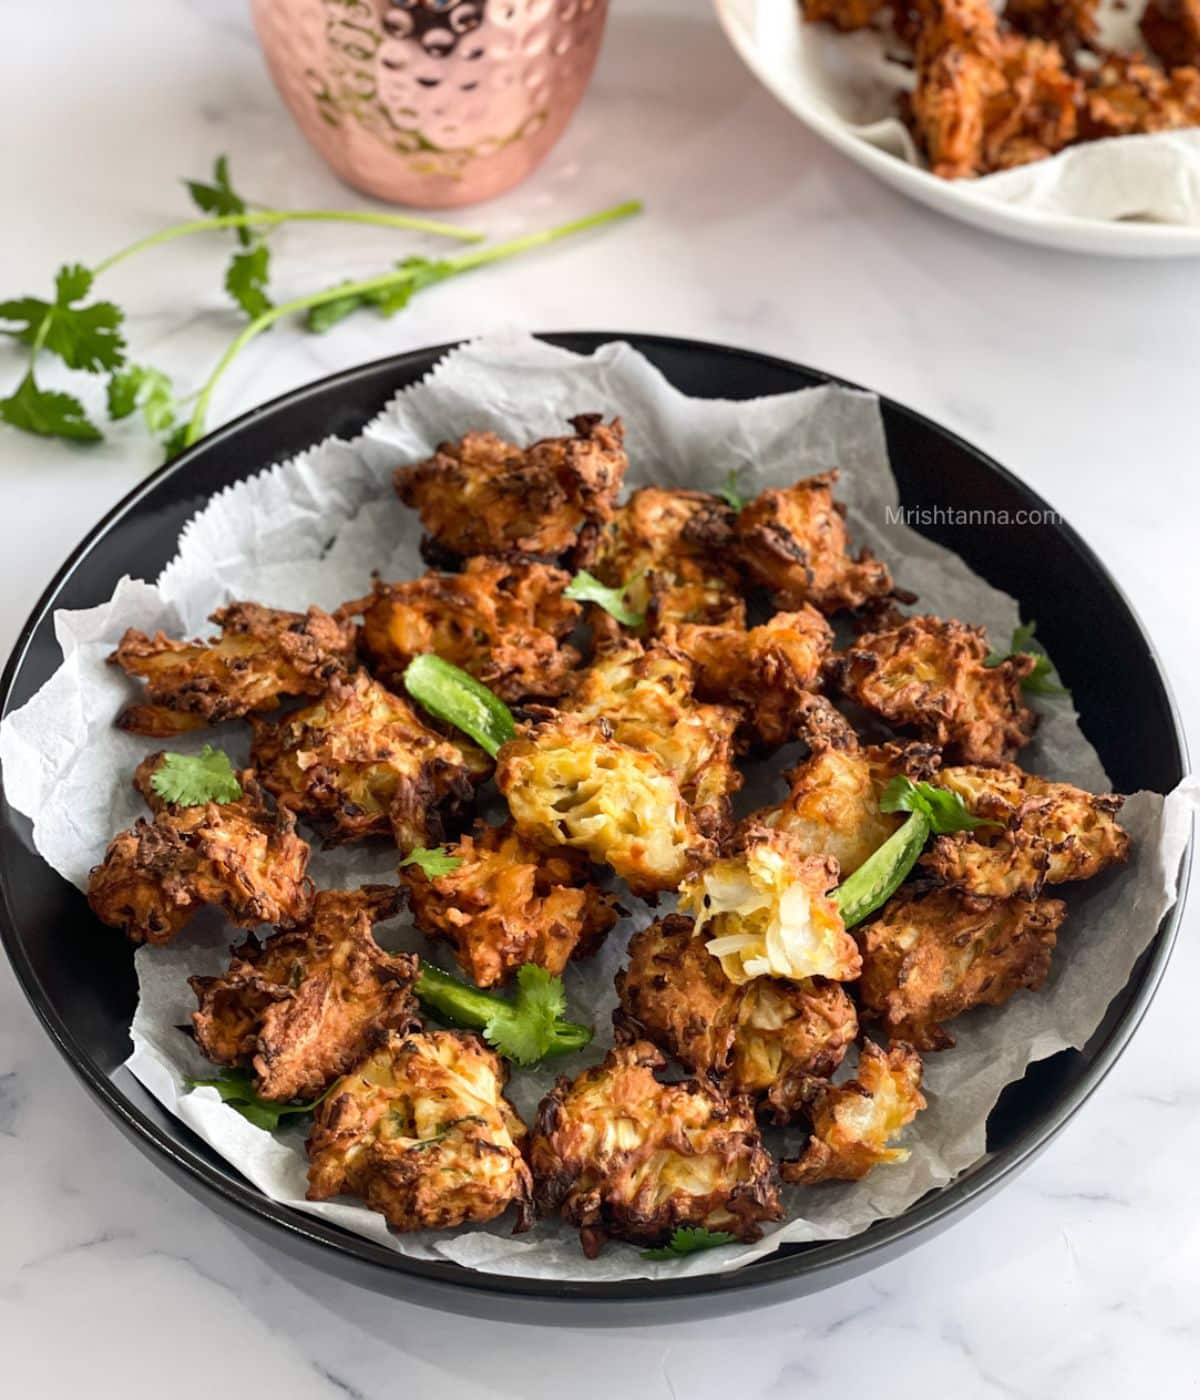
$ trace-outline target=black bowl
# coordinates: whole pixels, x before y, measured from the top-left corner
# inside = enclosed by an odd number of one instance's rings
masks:
[[[951,1185],[931,1193],[899,1219],[881,1222],[851,1240],[785,1248],[735,1273],[674,1281],[553,1284],[484,1275],[449,1263],[422,1263],[269,1201],[159,1105],[122,1066],[137,991],[129,946],[94,920],[82,896],[48,867],[33,850],[29,822],[10,807],[0,791],[0,931],[16,974],[52,1040],[96,1099],[139,1148],[196,1196],[255,1235],[346,1279],[409,1301],[473,1315],[578,1325],[656,1323],[746,1309],[815,1291],[898,1255],[976,1205],[1026,1164],[1077,1111],[1121,1053],[1145,1012],[1167,963],[1183,904],[1179,900],[1086,1049],[1037,1063],[1003,1095],[988,1122],[989,1158]],[[948,523],[957,517],[931,509],[926,534],[958,552],[972,568],[1019,599],[1075,696],[1085,728],[1119,791],[1173,789],[1187,768],[1182,726],[1153,649],[1128,603],[1099,560],[1070,527],[1058,522],[1033,529]],[[58,666],[52,611],[100,604],[125,572],[153,579],[174,555],[183,524],[218,490],[333,435],[354,435],[398,389],[423,377],[449,346],[383,360],[324,380],[246,414],[149,478],[98,524],[57,574],[22,631],[0,684],[0,714],[23,704]],[[898,404],[882,401],[888,444],[902,499],[907,506],[1048,511],[1046,503],[999,465],[954,435]],[[741,399],[831,382],[831,376],[779,360],[715,345],[657,337],[580,333],[547,336],[554,343],[585,354],[612,339],[627,339],[688,394]]]

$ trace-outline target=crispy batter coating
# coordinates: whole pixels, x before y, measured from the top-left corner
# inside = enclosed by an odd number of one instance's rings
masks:
[[[987,0],[922,0],[915,47],[916,83],[909,106],[910,125],[935,174],[950,179],[972,177],[1024,164],[1053,154],[1077,138],[1081,82],[1066,69],[1059,46],[1005,31]]]
[[[127,706],[116,722],[121,729],[154,737],[165,737],[251,714],[277,709],[282,696],[319,695],[331,678],[354,661],[354,625],[311,606],[304,614],[266,608],[251,602],[238,602],[217,610],[210,619],[221,628],[220,638],[188,642],[129,629],[107,661],[146,683],[146,702]]]
[[[1006,0],[1003,12],[1003,19],[1022,35],[1056,43],[1065,56],[1070,57],[1080,48],[1095,48],[1099,41],[1098,10],[1100,0]]]
[[[458,442],[443,443],[431,459],[416,465],[398,468],[394,475],[395,488],[403,503],[417,510],[438,554],[448,557],[524,554],[559,558],[573,547],[582,526],[601,524],[609,520],[627,467],[621,420],[604,425],[599,414],[582,414],[571,419],[574,435],[544,439],[523,450],[488,432],[469,433]]]
[[[448,848],[448,854],[461,862],[453,872],[430,879],[417,865],[401,868],[400,875],[407,886],[414,924],[427,936],[448,939],[458,963],[477,986],[488,987],[505,982],[518,967],[531,962],[559,976],[570,959],[592,955],[622,912],[613,895],[604,892],[591,880],[588,860],[577,852],[561,847],[549,853],[529,843],[509,822],[499,828],[480,823],[473,836],[464,836]]]
[[[1189,66],[1175,67],[1166,73],[1146,62],[1141,55],[1109,55],[1095,73],[1087,76],[1083,118],[1086,136],[1091,139],[1177,129],[1200,125],[1200,68]]]
[[[829,22],[841,32],[850,32],[870,26],[882,9],[886,7],[887,0],[801,0],[801,6],[805,20],[809,22]]]
[[[500,750],[495,782],[508,801],[517,829],[530,841],[547,848],[564,845],[585,851],[595,862],[610,864],[636,894],[647,896],[676,888],[688,870],[711,856],[714,844],[702,834],[678,783],[652,754],[617,742],[603,721],[589,722],[577,715],[556,713],[529,727]]]
[[[1140,20],[1140,31],[1149,47],[1169,69],[1200,66],[1200,0],[1149,0]]]
[[[807,602],[825,614],[859,606],[892,593],[893,583],[887,566],[864,549],[856,558],[850,555],[844,508],[833,499],[833,488],[840,474],[835,470],[804,479],[783,490],[766,490],[744,507],[736,518],[736,539],[739,556],[748,573],[770,592],[779,608],[798,610]]]
[[[521,1152],[527,1128],[502,1092],[506,1075],[501,1061],[474,1033],[434,1031],[408,1035],[386,1034],[368,1056],[355,1066],[317,1109],[307,1145],[310,1160],[308,1200],[324,1200],[346,1192],[359,1197],[395,1230],[440,1229],[492,1220],[515,1204],[521,1229],[530,1223],[531,1175]]]
[[[908,1150],[888,1147],[889,1141],[927,1105],[920,1089],[922,1068],[920,1058],[909,1045],[894,1043],[886,1052],[868,1040],[861,1049],[855,1078],[840,1085],[826,1085],[818,1090],[810,1110],[813,1132],[800,1158],[780,1162],[781,1176],[789,1183],[811,1185],[830,1180],[859,1180],[877,1164],[907,1160]]]
[[[744,713],[757,739],[765,746],[778,747],[796,736],[834,640],[829,625],[816,609],[806,605],[797,611],[776,613],[766,624],[752,628],[690,624],[673,625],[663,630],[665,646],[688,657],[694,666],[696,691],[703,699],[736,706]]]
[[[453,807],[471,800],[475,784],[485,778],[490,766],[483,752],[464,742],[448,740],[424,724],[407,701],[385,689],[362,669],[346,679],[335,678],[319,701],[292,712],[278,723],[255,719],[252,754],[263,784],[281,803],[328,833],[329,842],[351,841],[391,833],[404,854],[419,845],[435,845],[444,833],[438,806]]]
[[[803,842],[786,832],[749,824],[740,831],[733,851],[685,879],[679,890],[679,910],[696,918],[696,936],[707,933],[706,949],[718,959],[728,979],[738,985],[762,976],[778,976],[801,982],[816,976],[842,981],[856,979],[862,967],[858,947],[844,926],[837,904],[828,894],[838,882],[838,862],[827,856],[807,856]]]
[[[607,525],[598,531],[583,560],[603,583],[614,588],[627,585],[626,598],[632,609],[645,615],[644,631],[652,635],[672,622],[744,626],[745,606],[738,572],[732,561],[734,511],[720,498],[704,492],[650,487],[635,491]],[[594,619],[612,635],[621,631],[606,615]]]
[[[831,856],[839,863],[841,879],[850,876],[898,828],[907,814],[883,813],[878,805],[890,780],[904,774],[916,780],[928,779],[940,763],[936,748],[915,743],[907,745],[890,744],[865,747],[834,747],[818,749],[785,775],[791,787],[788,796],[779,804],[755,812],[745,821],[789,834],[805,856]]]
[[[338,615],[363,613],[359,642],[373,673],[387,685],[401,691],[405,667],[419,654],[434,653],[471,673],[507,702],[560,696],[580,656],[565,640],[581,615],[581,607],[562,596],[571,576],[555,567],[525,560],[505,561],[480,557],[468,560],[461,574],[431,572],[410,582],[391,584],[376,581],[372,597],[344,605]]]
[[[973,814],[1002,824],[936,838],[921,862],[940,881],[954,890],[981,896],[1036,898],[1044,885],[1087,879],[1128,858],[1129,837],[1115,819],[1125,799],[1115,794],[1093,795],[1066,783],[1046,780],[1010,764],[997,767],[948,767],[936,778],[937,784],[958,794]]]
[[[732,983],[695,933],[692,919],[673,913],[642,930],[630,941],[628,965],[617,974],[616,985],[621,1004],[613,1019],[623,1039],[647,1038],[695,1073],[715,1080],[726,1094],[747,1094],[760,1101],[777,1122],[785,1122],[805,1103],[811,1077],[830,1077],[859,1031],[854,1005],[839,983],[816,979],[800,983],[762,976],[740,986]]]
[[[734,764],[734,738],[741,718],[736,708],[697,701],[694,697],[694,677],[691,665],[683,655],[628,639],[599,649],[590,667],[577,675],[571,694],[562,703],[562,709],[592,723],[602,723],[617,743],[653,755],[678,784],[703,835],[718,837],[730,830],[730,797],[744,781]]]
[[[165,755],[157,752],[141,762],[133,783],[154,811],[153,822],[142,819],[112,839],[102,863],[91,870],[87,897],[94,913],[104,924],[123,929],[134,942],[166,943],[206,904],[216,905],[236,926],[251,929],[264,922],[289,927],[306,921],[313,899],[313,883],[306,875],[310,848],[295,832],[295,817],[283,809],[272,814],[251,769],[239,774],[243,795],[237,802],[179,807],[164,803],[150,786],[150,777]]]
[[[989,649],[983,629],[929,616],[902,619],[897,625],[859,637],[833,664],[834,675],[844,694],[895,727],[912,727],[922,739],[945,749],[964,762],[986,764],[1008,760],[1031,739],[1037,716],[1022,700],[1021,682],[1035,667],[1035,657],[1021,653],[994,666],[986,665]]]
[[[651,1044],[643,1041],[611,1050],[602,1064],[583,1071],[573,1082],[563,1076],[540,1104],[529,1150],[539,1213],[561,1212],[563,1220],[579,1227],[584,1254],[595,1258],[608,1237],[652,1244],[662,1243],[681,1225],[727,1231],[743,1242],[761,1237],[760,1223],[782,1216],[771,1159],[761,1144],[749,1099],[727,1099],[715,1085],[690,1080],[663,1085],[654,1076],[667,1062]]]
[[[879,1019],[890,1038],[902,1040],[925,1052],[954,1046],[954,1037],[939,1024],[979,1005],[1000,1006],[1020,989],[1037,990],[1048,976],[1058,928],[1066,916],[1066,905],[1058,899],[977,899],[939,890],[922,894],[904,890],[888,901],[879,916],[859,931],[863,952],[863,974],[858,987],[864,1009]]]
[[[383,953],[373,937],[372,924],[397,912],[400,891],[395,887],[369,886],[354,890],[322,890],[316,895],[309,922],[299,931],[276,934],[260,946],[253,938],[232,950],[229,970],[217,977],[189,977],[199,1005],[192,1018],[196,1041],[206,1056],[218,1064],[245,1067],[253,1073],[257,1094],[267,1100],[313,1099],[366,1054],[379,1027],[404,1032],[420,1028],[412,985],[420,968],[416,955]]]

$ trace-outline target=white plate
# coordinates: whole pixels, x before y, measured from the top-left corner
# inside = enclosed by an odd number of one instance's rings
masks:
[[[765,41],[759,30],[759,6],[765,3],[796,7],[798,0],[714,0],[719,20],[735,50],[767,90],[823,139],[890,185],[926,205],[975,226],[1027,242],[1089,253],[1136,258],[1200,256],[1200,226],[1074,216],[1002,202],[982,192],[973,182],[945,180],[866,140],[814,93],[801,70],[795,43]],[[1157,141],[1161,138],[1124,137],[1117,142],[1091,144],[1090,151],[1133,141]],[[846,42],[859,36],[831,36],[834,42]]]

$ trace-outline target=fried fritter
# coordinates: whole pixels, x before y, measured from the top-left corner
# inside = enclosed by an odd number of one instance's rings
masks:
[[[1125,799],[1115,794],[1093,795],[1071,785],[1047,780],[1009,764],[996,767],[956,767],[944,769],[936,784],[958,794],[973,815],[1000,823],[936,838],[921,863],[947,887],[977,896],[1036,898],[1043,886],[1091,878],[1111,865],[1127,860],[1130,839],[1115,819]]]
[[[335,618],[313,606],[302,614],[266,608],[254,603],[238,602],[217,610],[210,619],[222,629],[220,638],[188,642],[129,629],[107,661],[145,682],[147,703],[130,704],[117,719],[118,728],[153,737],[167,737],[207,725],[276,709],[282,697],[320,694],[331,678],[353,662],[355,649],[354,624]]]
[[[692,666],[682,655],[630,639],[599,649],[591,666],[577,675],[570,695],[563,700],[560,708],[591,723],[602,724],[617,743],[653,755],[678,784],[703,835],[719,837],[730,829],[730,797],[744,781],[734,764],[734,737],[740,722],[739,712],[731,707],[696,701]]]
[[[317,1108],[307,1147],[310,1160],[308,1200],[325,1200],[346,1192],[359,1197],[395,1230],[440,1229],[492,1220],[515,1204],[521,1229],[530,1223],[531,1175],[521,1152],[527,1128],[502,1092],[506,1076],[501,1060],[475,1034],[442,1030],[408,1035],[387,1034]]]
[[[420,966],[415,955],[383,953],[372,935],[372,924],[395,913],[401,903],[397,887],[376,886],[350,890],[321,890],[316,895],[309,922],[300,931],[275,934],[260,945],[253,939],[231,950],[231,965],[221,976],[188,978],[200,1004],[192,1016],[196,1042],[207,1057],[218,1064],[249,1068],[260,1098],[279,1101],[315,1098],[366,1054],[379,1027],[402,1032],[419,1029],[417,1001],[411,990]]]
[[[840,984],[815,978],[803,983],[761,976],[739,986],[729,981],[716,958],[707,951],[690,918],[673,913],[643,929],[630,941],[628,965],[617,974],[616,987],[622,1005],[613,1020],[623,1038],[647,1038],[695,1073],[717,1081],[726,1094],[746,1094],[762,1101],[777,1122],[786,1122],[804,1101],[810,1077],[830,1077],[859,1030],[854,1005]]]
[[[449,558],[520,554],[558,558],[573,548],[582,526],[608,522],[627,467],[621,420],[604,425],[599,414],[582,414],[571,419],[574,435],[541,440],[522,450],[487,432],[469,433],[458,442],[443,443],[431,460],[397,469],[394,475],[395,489],[405,504],[418,510],[437,554]]]
[[[274,723],[255,719],[252,753],[262,783],[284,805],[327,832],[330,842],[351,841],[391,833],[402,852],[440,841],[443,829],[439,807],[466,803],[491,767],[483,752],[465,742],[450,741],[425,725],[407,702],[360,670],[348,678],[335,678],[321,698]]]
[[[539,1107],[530,1147],[537,1208],[543,1215],[558,1211],[567,1222],[579,1227],[584,1255],[596,1257],[608,1237],[650,1244],[664,1243],[676,1227],[693,1226],[728,1232],[744,1242],[761,1237],[760,1223],[782,1217],[771,1158],[761,1144],[749,1099],[727,1099],[716,1086],[692,1080],[663,1085],[653,1076],[667,1061],[648,1041],[612,1049],[602,1064],[583,1071],[573,1082],[563,1076]]]
[[[696,919],[695,935],[708,934],[707,950],[719,960],[726,976],[737,985],[768,975],[803,981],[816,976],[842,981],[858,977],[862,963],[856,943],[845,928],[838,907],[829,893],[838,882],[838,864],[832,857],[806,855],[803,841],[785,832],[751,824],[740,831],[733,853],[718,859],[686,879],[679,889],[679,909]]]
[[[887,1143],[927,1105],[920,1089],[922,1067],[920,1058],[909,1045],[893,1043],[886,1052],[869,1040],[861,1047],[855,1079],[836,1085],[829,1084],[818,1089],[810,1110],[813,1132],[800,1158],[780,1162],[781,1175],[786,1182],[810,1186],[829,1180],[860,1180],[877,1164],[907,1160],[908,1150],[889,1147]]]
[[[404,670],[414,657],[431,652],[468,671],[507,702],[560,696],[579,660],[579,653],[564,641],[582,613],[579,605],[562,596],[571,575],[536,562],[472,558],[459,575],[432,572],[409,582],[388,585],[377,580],[372,597],[344,605],[339,614],[363,613],[359,642],[374,674],[387,685],[402,690]]]
[[[806,604],[798,611],[777,613],[765,624],[747,630],[739,627],[690,624],[674,625],[664,629],[662,640],[665,646],[688,657],[695,669],[695,690],[703,699],[736,706],[741,710],[761,744],[775,748],[796,737],[814,686],[819,680],[822,666],[832,647],[832,632],[821,614]]]
[[[907,618],[886,630],[864,634],[833,662],[833,672],[844,694],[896,727],[912,727],[922,739],[946,749],[951,755],[967,763],[993,764],[1010,758],[1031,739],[1037,716],[1022,700],[1021,681],[1034,670],[1036,658],[1020,653],[993,666],[986,665],[990,650],[983,629],[929,616]]]
[[[1200,0],[1149,0],[1140,19],[1140,31],[1147,44],[1168,69],[1173,69],[1200,66]]]
[[[804,479],[783,490],[766,490],[747,504],[736,517],[736,543],[741,562],[750,575],[770,592],[778,608],[797,610],[808,603],[824,613],[859,607],[868,601],[889,595],[894,587],[888,567],[864,549],[855,559],[850,553],[843,506],[834,501],[832,489],[840,474],[835,470]]]
[[[451,873],[430,878],[416,865],[402,868],[400,874],[408,889],[413,922],[428,937],[448,939],[460,966],[478,987],[502,984],[521,965],[531,962],[559,976],[570,959],[592,955],[621,913],[615,898],[593,883],[586,857],[563,847],[549,853],[532,845],[507,822],[502,828],[480,824],[473,836],[464,836],[448,848],[448,854],[461,862]]]
[[[880,1020],[889,1037],[902,1040],[925,1052],[954,1046],[954,1037],[939,1024],[979,1005],[1000,1006],[1018,990],[1039,988],[1049,973],[1058,928],[1066,917],[1066,906],[1060,899],[979,899],[938,890],[926,893],[902,891],[886,903],[880,914],[859,931],[864,971],[858,985],[863,1008]]]
[[[290,928],[307,920],[313,899],[313,882],[305,875],[310,848],[295,832],[295,816],[283,809],[272,814],[251,769],[239,774],[243,796],[233,803],[178,806],[167,804],[151,789],[150,778],[165,755],[158,753],[141,762],[133,783],[154,811],[154,821],[139,820],[112,840],[102,863],[91,870],[87,897],[94,913],[104,924],[123,929],[133,941],[163,944],[179,932],[202,906],[214,904],[237,926],[250,929],[266,922]]]
[[[595,541],[582,560],[602,582],[611,587],[625,586],[628,606],[645,616],[643,631],[651,635],[672,622],[744,626],[745,606],[738,572],[732,561],[734,511],[720,498],[704,492],[650,487],[636,490],[608,524],[595,533]],[[605,617],[595,619],[611,634],[620,630]]]
[[[1095,48],[1099,40],[1098,9],[1100,0],[1006,0],[1003,12],[1003,19],[1022,35],[1056,43],[1065,57],[1071,57],[1080,48]]]
[[[517,829],[528,839],[546,848],[564,845],[583,850],[597,863],[606,863],[625,879],[633,893],[647,896],[676,888],[689,869],[711,856],[714,844],[703,836],[677,782],[652,754],[616,742],[603,722],[589,722],[574,714],[553,714],[523,731],[499,751],[495,781],[509,804]]]
[[[1109,55],[1096,72],[1087,76],[1083,112],[1085,135],[1090,139],[1177,129],[1200,125],[1200,69],[1190,66],[1176,67],[1165,73],[1136,55]]]
[[[805,20],[809,22],[829,22],[841,32],[850,32],[870,26],[882,9],[886,8],[887,0],[801,0],[801,6]]]

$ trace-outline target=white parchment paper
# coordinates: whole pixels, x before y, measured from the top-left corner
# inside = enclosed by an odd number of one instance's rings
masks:
[[[896,114],[896,98],[913,87],[911,57],[892,35],[869,29],[843,35],[828,25],[803,22],[799,0],[722,0],[730,19],[753,43],[757,63],[782,97],[793,106],[831,118],[856,137],[911,164],[925,165],[907,128]],[[1087,142],[1041,161],[954,185],[957,192],[976,202],[996,202],[1055,215],[1104,220],[1135,219],[1187,226],[1200,226],[1200,132],[1200,128]],[[1123,50],[1146,50],[1137,29],[1141,0],[1121,9],[1110,0],[1099,10],[1102,43]]]
[[[877,401],[869,394],[826,387],[742,403],[688,399],[627,345],[611,344],[585,359],[518,334],[481,340],[450,355],[425,382],[403,391],[355,443],[331,441],[215,496],[182,533],[179,554],[154,584],[125,579],[107,604],[55,618],[65,660],[44,689],[0,727],[0,757],[9,801],[32,818],[37,848],[55,869],[82,888],[112,835],[142,811],[129,777],[152,743],[114,730],[112,720],[137,688],[103,660],[127,626],[194,634],[215,606],[237,597],[283,607],[332,606],[366,592],[372,567],[394,580],[420,573],[418,518],[399,503],[389,485],[393,467],[428,455],[440,440],[487,427],[518,441],[563,431],[566,417],[585,410],[624,416],[632,487],[653,482],[717,489],[735,466],[747,491],[839,466],[853,534],[887,560],[902,584],[919,592],[923,609],[985,624],[997,640],[1007,639],[1018,617],[1015,602],[971,573],[960,559],[887,517],[897,502]],[[1125,805],[1123,820],[1134,841],[1129,866],[1067,893],[1071,910],[1045,990],[956,1020],[957,1049],[928,1057],[925,1085],[929,1106],[908,1132],[911,1158],[854,1184],[785,1189],[788,1218],[756,1245],[722,1249],[667,1263],[649,1263],[632,1247],[612,1243],[597,1262],[584,1261],[573,1232],[552,1221],[514,1239],[508,1218],[480,1230],[391,1235],[380,1216],[350,1202],[304,1202],[303,1128],[270,1137],[221,1104],[212,1089],[185,1092],[184,1077],[212,1074],[185,1033],[194,1004],[185,978],[223,969],[234,931],[209,910],[170,945],[136,952],[140,991],[129,1068],[153,1094],[269,1196],[403,1251],[503,1274],[597,1280],[730,1270],[789,1242],[845,1237],[902,1210],[983,1159],[986,1117],[1000,1093],[1032,1061],[1087,1041],[1171,905],[1197,791],[1194,782],[1167,796],[1138,792]],[[598,1039],[582,1056],[554,1067],[571,1073],[603,1054],[615,999],[612,982],[630,933],[651,917],[641,908],[612,934],[596,958],[567,970],[573,1012],[594,1019]],[[1099,791],[1108,783],[1068,701],[1047,701],[1028,766]],[[383,845],[314,852],[313,875],[325,886],[391,879],[396,853]],[[745,801],[759,803],[782,795],[786,751],[749,774]],[[514,1074],[510,1094],[527,1118],[554,1076],[542,1071]],[[179,739],[179,748],[214,740],[240,760],[248,747],[243,725]],[[423,940],[401,919],[379,929],[386,946],[421,948]]]

